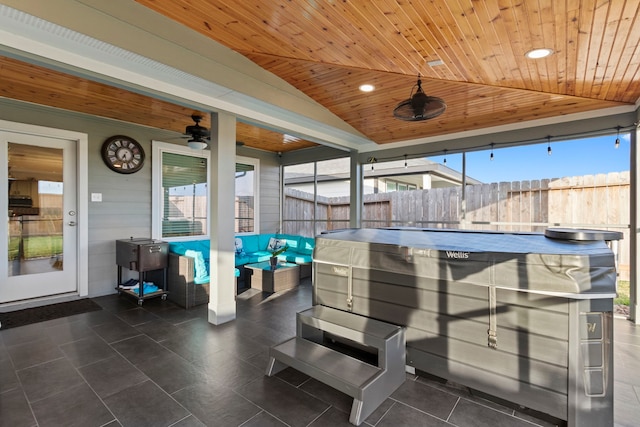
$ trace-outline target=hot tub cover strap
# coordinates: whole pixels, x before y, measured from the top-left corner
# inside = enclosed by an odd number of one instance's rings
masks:
[[[496,298],[496,286],[488,286],[489,317],[488,342],[488,347],[493,349],[497,349],[497,333]]]

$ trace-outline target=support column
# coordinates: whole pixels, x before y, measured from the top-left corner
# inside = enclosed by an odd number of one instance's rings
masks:
[[[426,174],[422,175],[422,188],[423,190],[427,190],[432,188],[432,176],[429,174]]]
[[[462,175],[461,198],[461,208],[460,229],[467,229],[466,218],[467,205],[466,200],[466,152],[462,151]]]
[[[211,280],[208,310],[208,322],[217,325],[236,319],[236,305],[235,301],[236,285],[234,272],[235,266],[234,226],[235,186],[236,130],[236,121],[235,116],[224,113],[211,113],[211,139],[210,146],[211,154],[209,199],[210,237],[210,274]]]
[[[640,200],[640,190],[639,186],[640,180],[640,151],[637,146],[640,135],[640,130],[637,125],[630,133],[630,315],[628,319],[639,325],[638,315],[640,314],[640,308],[638,304],[638,299],[640,291],[640,253],[638,250],[638,245],[640,229],[640,209],[638,209],[638,200]],[[640,119],[640,109],[637,112],[638,119]]]
[[[363,169],[361,164],[358,159],[358,152],[353,150],[350,154],[350,228],[362,228],[363,195]]]
[[[315,236],[319,234],[318,227],[318,172],[317,161],[313,163],[313,235]],[[328,227],[328,223],[322,225],[323,230],[326,230]]]

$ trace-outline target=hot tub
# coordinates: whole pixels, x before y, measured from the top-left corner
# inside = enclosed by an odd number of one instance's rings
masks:
[[[316,237],[314,256],[314,303],[355,313],[406,327],[407,364],[420,370],[564,420],[575,426],[613,426],[613,399],[612,316],[616,285],[615,258],[606,241],[619,239],[622,233],[587,230],[551,229],[544,233],[510,233],[428,229],[397,228],[393,229],[351,229],[324,233]]]

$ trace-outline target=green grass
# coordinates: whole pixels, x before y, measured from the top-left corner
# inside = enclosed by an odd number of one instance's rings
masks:
[[[617,296],[614,300],[614,304],[619,305],[623,305],[630,306],[630,282],[628,281],[619,280],[617,290]]]
[[[23,241],[24,259],[46,258],[62,253],[62,236],[33,236],[31,237],[25,237]],[[19,238],[10,238],[9,245],[9,261],[18,258],[19,246]]]

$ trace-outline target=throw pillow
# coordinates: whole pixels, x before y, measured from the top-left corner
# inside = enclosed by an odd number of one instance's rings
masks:
[[[243,242],[241,238],[235,238],[235,250],[236,254],[241,254],[243,251]]]
[[[268,251],[275,251],[279,249],[284,245],[284,241],[280,239],[275,238],[271,237],[269,241],[267,248]]]
[[[194,257],[195,275],[194,280],[201,280],[208,276],[208,271],[206,263],[202,252],[198,251],[190,250],[185,251],[185,256]]]

